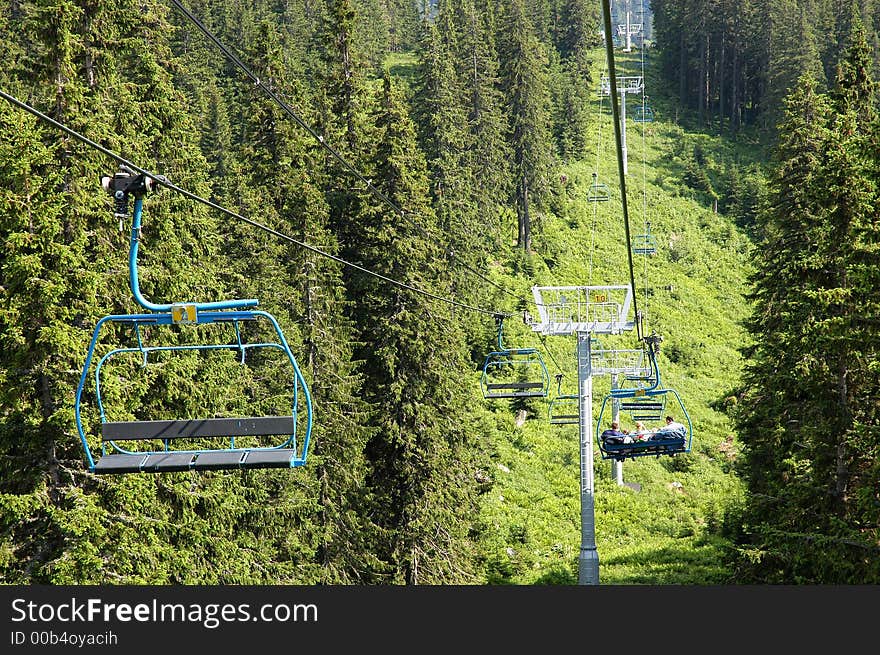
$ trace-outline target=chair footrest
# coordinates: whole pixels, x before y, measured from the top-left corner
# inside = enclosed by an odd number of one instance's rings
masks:
[[[195,452],[148,452],[136,454],[113,453],[100,458],[92,471],[97,474],[149,473],[170,472],[192,470],[224,470],[266,468],[292,468],[298,464],[297,452],[292,449],[273,449],[259,450],[248,450],[211,451]]]

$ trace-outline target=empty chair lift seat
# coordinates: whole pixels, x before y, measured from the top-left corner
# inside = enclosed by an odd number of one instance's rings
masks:
[[[551,401],[549,409],[549,422],[553,425],[566,425],[579,423],[579,400],[577,396],[570,395],[560,396]]]
[[[481,380],[483,394],[485,399],[509,399],[539,397],[546,397],[548,393],[549,377],[544,361],[539,352],[532,347],[522,349],[508,349],[492,352],[485,358]]]
[[[115,452],[102,456],[95,464],[94,473],[122,473],[269,468],[291,468],[303,464],[295,448],[274,447],[270,448],[232,448],[218,450],[158,450],[139,452]],[[192,439],[250,437],[272,435],[293,435],[295,428],[295,419],[291,416],[272,416],[266,417],[139,421],[129,422],[106,422],[102,424],[102,438],[106,444],[127,441],[161,441],[167,445],[177,439]]]

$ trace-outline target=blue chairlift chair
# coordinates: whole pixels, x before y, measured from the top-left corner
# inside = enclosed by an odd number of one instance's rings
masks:
[[[482,364],[481,387],[485,399],[508,399],[546,397],[548,393],[549,381],[549,374],[540,352],[534,348],[523,348],[513,349],[505,348],[503,342],[503,316],[496,317],[497,331],[497,350],[489,353]]]
[[[633,121],[637,123],[649,123],[654,121],[655,115],[654,111],[649,105],[637,105],[634,112]]]
[[[655,238],[651,233],[650,228],[650,223],[646,223],[646,232],[642,234],[633,235],[632,240],[632,249],[634,254],[653,255],[657,253],[657,242]]]
[[[661,387],[660,373],[656,361],[656,351],[660,336],[652,335],[648,340],[651,365],[654,371],[654,382],[650,387],[640,386],[632,388],[613,389],[603,400],[596,425],[596,439],[603,459],[612,459],[618,461],[647,456],[672,456],[682,453],[690,452],[693,433],[691,420],[679,394],[674,389]],[[682,423],[683,429],[673,431],[661,424],[653,434],[645,440],[636,440],[633,436],[602,439],[602,434],[606,428],[610,427],[610,419],[606,422],[606,408],[610,402],[620,402],[620,409],[634,413],[641,412],[644,417],[650,415],[652,422],[663,422],[667,414],[677,419],[682,416],[686,423]],[[649,419],[645,418],[646,427],[650,428]]]
[[[563,394],[561,391],[561,382],[564,374],[556,374],[557,388],[557,392],[555,397],[550,401],[548,411],[549,424],[558,425],[579,424],[579,397],[575,394]]]
[[[610,200],[610,192],[609,188],[606,184],[598,182],[598,174],[594,172],[592,175],[592,181],[587,194],[587,200],[590,202],[604,202]]]
[[[75,420],[89,471],[96,474],[116,474],[299,467],[306,463],[312,424],[312,405],[308,387],[276,319],[267,312],[250,309],[259,303],[256,299],[156,304],[145,299],[139,288],[137,260],[144,196],[158,185],[156,181],[122,166],[116,175],[102,178],[103,187],[114,195],[117,218],[127,218],[129,197],[134,196],[129,253],[129,282],[135,301],[147,311],[140,313],[109,315],[98,321],[91,338],[75,397]],[[119,383],[120,372],[169,366],[174,357],[209,357],[218,355],[232,358],[231,367],[249,368],[272,359],[281,398],[272,398],[261,406],[285,408],[276,415],[254,416],[220,416],[148,419],[135,419],[117,407],[108,407],[101,390],[125,388],[125,382]],[[102,327],[113,338],[128,333],[130,344],[114,347],[101,344]],[[96,425],[84,425],[87,416],[100,425],[101,440],[91,436]],[[90,379],[95,403],[84,403],[84,392]],[[181,389],[193,389],[199,380],[180,380]],[[166,338],[157,345],[147,345],[147,335]],[[260,406],[257,400],[249,397],[238,406]],[[208,343],[209,333],[218,338]],[[118,390],[108,395],[118,397]]]

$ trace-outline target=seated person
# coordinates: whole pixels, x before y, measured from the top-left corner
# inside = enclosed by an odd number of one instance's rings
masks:
[[[603,442],[603,443],[614,444],[630,443],[632,440],[626,432],[619,429],[619,423],[616,421],[612,421],[610,429],[605,430],[600,436]]]
[[[679,438],[683,440],[686,437],[687,429],[683,424],[676,422],[672,416],[665,416],[666,425],[656,430],[653,436],[656,439],[672,439]]]
[[[636,421],[635,425],[635,429],[633,433],[634,440],[639,441],[647,441],[651,439],[655,432],[655,430],[647,429],[642,421]]]

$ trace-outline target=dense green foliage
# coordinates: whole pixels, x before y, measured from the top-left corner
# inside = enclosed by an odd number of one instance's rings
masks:
[[[92,329],[104,315],[138,311],[127,284],[126,243],[99,182],[117,163],[6,101],[0,108],[0,581],[27,584],[575,584],[580,526],[577,427],[548,425],[546,400],[484,401],[479,386],[481,360],[495,345],[494,313],[506,313],[505,343],[541,348],[552,374],[563,373],[563,393],[574,393],[574,338],[540,337],[515,317],[531,308],[531,286],[627,284],[629,276],[611,111],[596,87],[606,65],[599,38],[600,4],[581,0],[458,0],[422,5],[394,0],[191,2],[188,7],[261,83],[249,77],[171,3],[144,1],[134,8],[68,0],[26,0],[0,8],[0,88],[90,139],[187,190],[291,238],[282,240],[165,188],[145,198],[140,280],[146,297],[164,301],[254,298],[278,319],[310,387],[316,416],[307,466],[287,471],[229,471],[97,476],[87,472],[74,417],[75,392]],[[643,74],[657,121],[636,124],[629,109],[627,200],[632,231],[657,237],[658,254],[635,258],[636,292],[647,330],[663,334],[660,362],[664,383],[680,392],[695,427],[693,449],[680,457],[626,462],[624,486],[605,474],[610,464],[596,457],[596,522],[603,583],[848,582],[878,579],[878,267],[877,179],[880,174],[875,78],[878,4],[823,1],[709,2],[654,0],[654,47],[619,55],[618,74]],[[116,420],[274,413],[289,373],[276,363],[183,355],[112,369],[104,390]],[[768,184],[764,126],[773,126],[793,88]],[[593,173],[610,188],[611,203],[585,202]],[[635,334],[607,338],[605,347],[636,348]],[[595,379],[594,401],[608,392],[609,379]],[[118,328],[109,337],[128,346],[133,335]],[[84,410],[90,431],[100,422],[93,405]]]
[[[742,572],[750,579],[771,582],[848,583],[880,581],[878,565],[878,414],[876,310],[878,301],[877,256],[880,233],[877,208],[880,123],[878,119],[876,85],[870,77],[870,52],[859,20],[855,20],[851,47],[843,54],[833,94],[817,93],[815,80],[807,75],[788,101],[769,201],[759,220],[760,234],[767,258],[755,277],[755,312],[749,327],[758,337],[737,414],[745,451],[742,469],[750,492],[741,519]]]
[[[781,116],[781,101],[793,88],[803,73],[812,71],[823,88],[833,86],[840,55],[848,40],[854,19],[858,17],[867,28],[872,50],[870,65],[875,76],[880,69],[880,52],[877,41],[880,28],[880,2],[869,0],[651,0],[654,16],[654,41],[668,83],[677,89],[680,103],[697,111],[699,121],[735,132],[748,123],[774,131]]]

